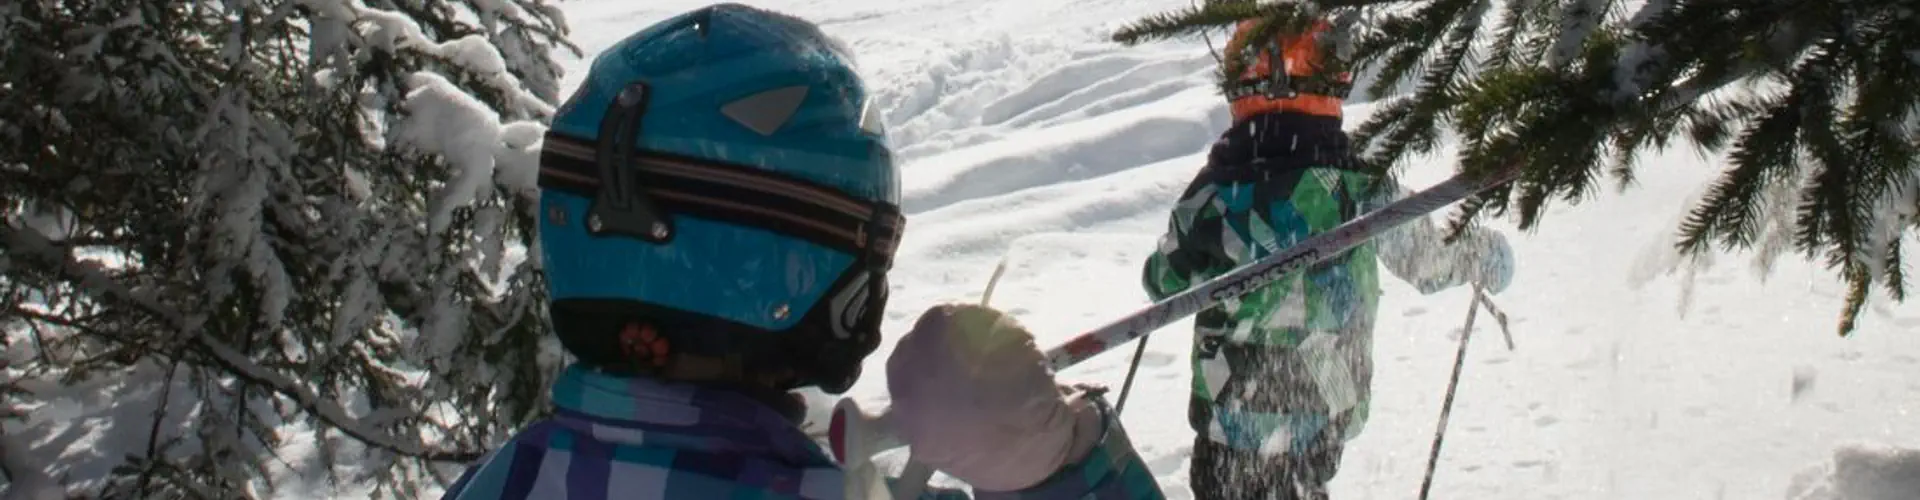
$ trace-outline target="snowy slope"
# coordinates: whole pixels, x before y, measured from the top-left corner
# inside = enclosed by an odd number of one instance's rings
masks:
[[[1604,193],[1580,207],[1555,209],[1540,231],[1523,235],[1504,222],[1494,223],[1513,238],[1520,264],[1514,288],[1496,300],[1512,317],[1517,351],[1508,353],[1489,321],[1474,339],[1434,488],[1434,498],[1519,499],[1771,499],[1806,493],[1805,500],[1920,498],[1920,490],[1835,498],[1831,492],[1873,487],[1865,478],[1850,484],[1822,484],[1826,477],[1867,478],[1920,470],[1920,459],[1849,451],[1841,474],[1825,470],[1837,449],[1855,442],[1920,448],[1920,304],[1875,306],[1850,340],[1832,335],[1841,289],[1826,271],[1787,257],[1763,280],[1744,257],[1729,257],[1698,275],[1685,302],[1683,273],[1667,274],[1666,246],[1679,216],[1714,169],[1688,150],[1648,157],[1639,188],[1623,195]],[[894,275],[888,330],[898,332],[925,307],[948,300],[976,300],[992,267],[1005,256],[1011,265],[993,303],[1016,314],[1051,344],[1145,304],[1138,267],[1165,222],[1165,211],[1200,163],[1203,149],[1226,124],[1224,105],[1208,87],[1210,56],[1198,41],[1125,48],[1104,39],[1120,22],[1186,2],[1131,0],[789,0],[750,2],[810,18],[854,48],[878,95],[905,163],[905,194],[910,223]],[[1389,280],[1378,332],[1375,412],[1368,430],[1349,448],[1334,491],[1341,500],[1413,498],[1419,485],[1468,298],[1463,289],[1422,296],[1404,284]],[[1124,423],[1173,498],[1187,498],[1185,466],[1192,436],[1185,423],[1189,322],[1154,334]],[[562,2],[581,47],[595,53],[652,21],[708,2],[679,0]],[[1062,379],[1120,384],[1131,345],[1061,374]],[[867,405],[884,405],[884,346],[851,394]],[[1408,182],[1424,186],[1450,173],[1444,157],[1408,169]],[[588,59],[569,67],[566,89],[578,84]],[[1367,105],[1350,107],[1350,125],[1365,119]]]

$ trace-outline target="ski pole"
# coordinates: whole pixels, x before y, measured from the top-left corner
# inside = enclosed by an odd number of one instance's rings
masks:
[[[1136,376],[1140,361],[1146,348],[1148,335],[1143,333],[1140,339],[1130,365],[1114,408],[1114,412],[1118,414],[1122,412],[1125,406],[1130,390],[1132,384]]]
[[[1480,284],[1474,283],[1473,290],[1468,312],[1443,404],[1419,496],[1420,500],[1427,500],[1435,469],[1450,416],[1450,412],[1463,366],[1464,359],[1471,336],[1477,312],[1480,308],[1483,297],[1483,290]]]
[[[1508,316],[1492,302],[1490,297],[1482,288],[1475,293],[1477,303],[1493,316],[1500,328],[1507,346],[1510,351],[1515,349],[1508,322]]]

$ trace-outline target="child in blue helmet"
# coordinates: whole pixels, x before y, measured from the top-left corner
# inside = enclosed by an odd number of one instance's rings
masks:
[[[890,497],[885,484],[848,475],[797,426],[805,410],[790,390],[811,385],[838,395],[858,380],[864,359],[878,346],[892,255],[902,232],[898,174],[882,127],[846,51],[806,21],[756,8],[724,3],[685,13],[641,30],[597,56],[583,84],[557,114],[542,148],[539,255],[548,281],[553,331],[576,360],[553,385],[554,417],[534,423],[467,470],[444,495],[448,499],[874,499]],[[896,428],[918,459],[972,485],[972,498],[1158,499],[1162,494],[1098,391],[1058,385],[1044,368],[1030,335],[999,311],[977,306],[938,306],[924,314],[888,359]],[[967,498],[961,491],[931,488],[924,498]]]

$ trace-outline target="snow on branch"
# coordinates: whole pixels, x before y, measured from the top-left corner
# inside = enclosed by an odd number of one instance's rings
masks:
[[[514,113],[544,117],[553,115],[554,107],[527,89],[518,78],[508,71],[506,60],[495,45],[482,34],[470,34],[450,41],[440,42],[429,39],[418,23],[407,14],[365,6],[360,0],[301,0],[302,4],[314,10],[318,17],[359,24],[359,33],[376,49],[388,52],[411,50],[443,59],[478,76],[482,82],[508,98],[507,104]],[[315,48],[316,56],[330,53],[332,49]],[[497,2],[488,4],[498,8]]]
[[[1568,4],[1561,13],[1558,35],[1548,55],[1548,67],[1561,67],[1573,61],[1579,54],[1594,31],[1600,27],[1612,4],[1612,0],[1567,0]]]
[[[38,258],[54,265],[60,273],[77,282],[83,290],[101,300],[135,308],[153,316],[233,374],[290,399],[296,404],[342,432],[371,446],[401,455],[435,461],[469,462],[480,457],[482,452],[470,450],[447,450],[417,442],[403,441],[372,428],[368,423],[353,417],[338,402],[320,397],[310,388],[251,360],[242,352],[220,341],[201,334],[192,321],[178,311],[133,290],[107,276],[94,267],[73,259],[37,231],[0,223],[0,242],[14,258]]]
[[[1870,220],[1871,224],[1866,233],[1866,243],[1860,252],[1852,257],[1874,276],[1887,275],[1889,262],[1897,262],[1898,255],[1889,255],[1895,252],[1900,238],[1916,221],[1920,221],[1920,174],[1910,174],[1893,181],[1887,200],[1883,205],[1887,209],[1877,212]]]
[[[453,210],[490,196],[496,184],[521,195],[531,197],[537,188],[538,145],[546,129],[542,123],[523,120],[502,124],[497,113],[440,75],[429,72],[416,72],[409,77],[409,91],[402,106],[409,112],[394,129],[395,144],[409,146],[423,152],[442,156],[455,171],[454,176],[429,204],[429,231],[436,234],[445,229],[450,222]]]

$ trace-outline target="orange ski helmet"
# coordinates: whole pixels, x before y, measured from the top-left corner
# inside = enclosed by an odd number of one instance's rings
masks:
[[[1322,75],[1323,62],[1320,38],[1332,28],[1326,21],[1317,21],[1306,34],[1282,33],[1267,42],[1265,47],[1254,47],[1255,58],[1228,94],[1233,121],[1237,122],[1256,115],[1285,112],[1334,117],[1341,117],[1341,107],[1351,87],[1351,74],[1345,71],[1332,75]],[[1237,24],[1227,45],[1226,55],[1240,54],[1257,22],[1245,19]],[[1276,52],[1280,55],[1283,71],[1273,71]]]

